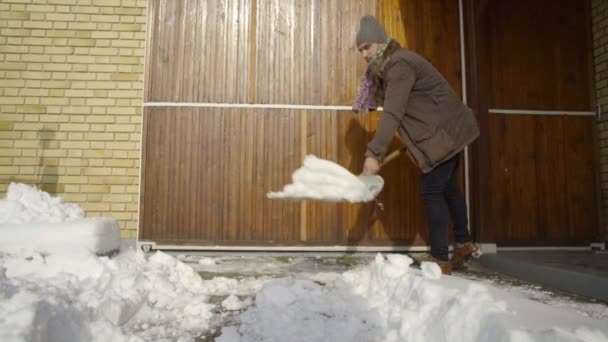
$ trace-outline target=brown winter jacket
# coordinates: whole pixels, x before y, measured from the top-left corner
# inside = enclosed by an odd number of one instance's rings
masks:
[[[424,58],[410,50],[399,48],[387,57],[380,74],[383,97],[383,111],[375,136],[368,145],[366,155],[382,160],[396,131],[412,157],[424,173],[431,171],[435,166],[457,154],[478,137],[479,130],[476,118],[468,107],[463,103],[440,73]]]

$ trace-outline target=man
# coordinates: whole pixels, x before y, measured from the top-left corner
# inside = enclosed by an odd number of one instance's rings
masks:
[[[468,223],[466,203],[457,180],[460,153],[479,136],[479,131],[476,119],[470,109],[463,103],[440,73],[423,57],[400,46],[398,42],[387,36],[382,26],[372,16],[363,16],[360,21],[360,27],[356,37],[357,46],[368,66],[353,106],[353,111],[366,111],[375,108],[376,104],[383,104],[383,111],[375,136],[367,146],[366,158],[363,167],[363,174],[373,175],[377,173],[393,136],[398,133],[410,156],[423,172],[421,194],[426,208],[430,229],[430,255],[425,260],[437,263],[445,274],[450,274],[453,268],[459,268],[479,250],[472,241],[467,227]],[[452,259],[448,257],[448,230],[450,211],[453,219],[455,243]]]

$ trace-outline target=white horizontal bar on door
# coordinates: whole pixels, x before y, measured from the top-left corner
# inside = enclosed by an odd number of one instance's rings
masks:
[[[536,110],[514,109],[489,109],[489,113],[494,114],[516,114],[539,115],[563,115],[584,116],[594,116],[597,114],[592,111],[556,111]]]
[[[211,103],[189,102],[144,102],[143,107],[196,107],[219,108],[243,108],[266,109],[301,109],[324,110],[346,110],[351,111],[353,107],[347,106],[321,105],[305,105],[283,104],[249,104],[227,103]],[[381,111],[381,108],[377,109]]]
[[[590,251],[592,246],[551,246],[537,247],[531,246],[529,247],[496,247],[499,252],[501,251]]]
[[[194,251],[243,251],[258,252],[262,251],[273,252],[427,252],[431,248],[427,246],[211,246],[189,245],[158,245],[155,243],[137,242],[140,249],[144,246],[149,246],[151,250],[171,250]]]

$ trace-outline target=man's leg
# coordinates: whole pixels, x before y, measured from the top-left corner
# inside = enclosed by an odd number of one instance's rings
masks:
[[[457,243],[462,243],[469,242],[471,239],[468,229],[468,221],[466,200],[460,189],[458,181],[458,170],[459,156],[456,156],[454,169],[444,192],[451,214],[452,219],[454,226],[454,238]]]
[[[438,260],[449,261],[448,252],[448,238],[449,208],[444,194],[456,165],[457,159],[453,158],[442,163],[429,172],[422,175],[422,185],[421,194],[426,208],[430,231],[429,230],[431,249],[431,255]]]

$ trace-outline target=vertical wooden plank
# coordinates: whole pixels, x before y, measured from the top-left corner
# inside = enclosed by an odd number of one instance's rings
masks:
[[[567,129],[564,137],[566,149],[565,159],[567,160],[568,169],[566,181],[566,191],[568,195],[568,206],[569,228],[562,237],[575,244],[585,244],[602,238],[597,233],[597,203],[595,199],[596,183],[595,169],[596,165],[593,144],[593,132],[595,125],[593,117],[568,117],[566,121]]]
[[[569,243],[562,232],[568,231],[568,195],[566,190],[566,163],[567,157],[564,138],[565,134],[564,118],[560,116],[556,117],[536,117],[535,140],[537,159],[536,171],[537,175],[538,201],[538,227],[539,235],[543,241],[558,243]]]

